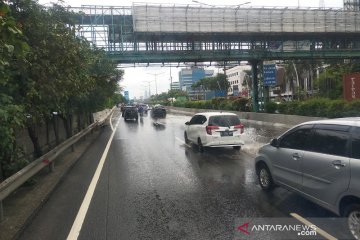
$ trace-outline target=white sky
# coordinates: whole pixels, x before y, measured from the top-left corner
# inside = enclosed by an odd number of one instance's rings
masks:
[[[151,94],[156,93],[155,78],[154,74],[160,74],[156,76],[157,82],[157,92],[159,93],[168,91],[170,87],[170,67],[130,67],[124,69],[125,72],[124,79],[121,83],[125,90],[129,91],[130,98],[144,96],[144,92],[148,90],[148,83],[145,81],[150,81]],[[281,1],[271,0],[241,0],[237,1],[223,0],[199,0],[197,1],[211,5],[217,5],[221,6],[226,5],[238,5],[243,3],[247,3],[243,6],[262,6],[299,7],[319,7],[322,2],[326,8],[343,8],[343,0],[285,0]],[[65,4],[75,7],[83,5],[94,5],[117,6],[130,6],[133,2],[140,3],[154,3],[197,4],[189,0],[141,0],[139,1],[123,0],[63,0]],[[173,83],[174,82],[178,81],[178,73],[180,68],[171,67]],[[54,0],[37,0],[41,4],[47,5],[58,1]],[[215,74],[219,72],[215,70]]]

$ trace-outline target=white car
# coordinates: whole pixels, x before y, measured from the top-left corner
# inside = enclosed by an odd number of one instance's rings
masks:
[[[203,152],[204,147],[232,147],[236,150],[240,150],[241,146],[245,143],[242,139],[241,135],[244,131],[244,126],[237,115],[233,113],[223,112],[206,112],[202,113],[198,113],[193,116],[190,121],[185,123],[184,139],[187,144],[191,142],[197,144],[200,152]]]

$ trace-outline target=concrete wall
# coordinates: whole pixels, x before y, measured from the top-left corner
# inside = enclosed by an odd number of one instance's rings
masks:
[[[253,124],[271,126],[285,128],[290,128],[298,124],[308,121],[323,119],[318,117],[310,117],[293,115],[275,114],[260,113],[248,112],[228,111],[226,112],[231,112],[237,114],[244,123],[249,123]],[[180,108],[178,107],[168,107],[169,112],[176,113],[184,114],[190,116],[196,113],[203,112],[221,112],[221,110],[201,109]]]
[[[38,133],[39,143],[44,153],[48,151],[56,146],[55,131],[53,122],[48,122],[48,124],[43,124],[37,128]],[[34,151],[33,144],[28,134],[27,129],[22,129],[17,132],[16,140],[16,144],[22,148],[24,156],[23,158],[32,159]],[[76,134],[79,130],[84,129],[89,116],[83,115],[80,122],[78,122],[78,116],[74,115],[72,119],[73,134]],[[55,122],[58,128],[59,140],[61,142],[67,139],[64,123],[59,117],[56,117]],[[107,116],[111,113],[112,109],[105,109],[105,110],[98,112],[92,114],[93,122],[104,122]],[[80,127],[78,124],[80,123]]]

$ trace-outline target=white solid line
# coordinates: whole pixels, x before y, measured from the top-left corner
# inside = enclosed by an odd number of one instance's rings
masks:
[[[290,213],[290,215],[299,221],[306,225],[310,227],[313,226],[316,228],[315,231],[325,238],[329,240],[336,240],[338,239],[323,230],[315,225],[313,224],[309,221],[299,215],[295,213]]]
[[[114,130],[112,123],[112,119],[114,111],[113,111],[110,117],[110,121],[109,119],[110,123],[110,125],[113,132]]]
[[[113,131],[111,136],[108,142],[101,158],[97,168],[93,177],[90,184],[85,196],[78,213],[70,231],[68,235],[67,240],[74,240],[78,239],[82,226],[89,207],[93,195],[98,181],[103,167],[109,150],[111,144],[116,131]],[[115,127],[116,130],[120,120],[120,117]]]

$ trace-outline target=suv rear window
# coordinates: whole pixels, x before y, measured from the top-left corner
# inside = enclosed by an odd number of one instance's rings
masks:
[[[220,115],[218,116],[211,116],[209,119],[209,125],[212,126],[216,126],[225,127],[237,125],[241,124],[239,117],[234,115]]]

